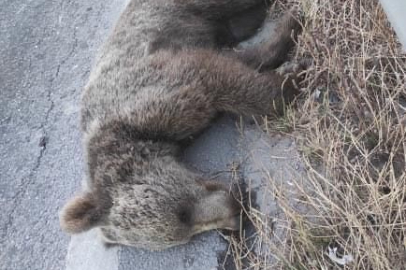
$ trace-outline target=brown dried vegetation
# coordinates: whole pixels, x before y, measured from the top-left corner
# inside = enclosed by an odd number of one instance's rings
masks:
[[[300,5],[306,19],[303,33],[299,39],[295,55],[296,59],[311,58],[314,64],[308,71],[302,86],[303,94],[297,99],[295,108],[288,109],[284,118],[271,121],[270,126],[295,138],[307,169],[308,185],[304,188],[300,182],[296,183],[298,190],[302,190],[301,201],[311,210],[312,216],[304,215],[283,202],[290,200],[279,193],[278,199],[287,219],[286,225],[287,239],[279,240],[263,232],[260,222],[255,223],[258,227],[257,238],[271,238],[267,243],[277,258],[277,267],[247,251],[243,244],[232,237],[232,249],[237,267],[241,269],[307,269],[405,269],[406,261],[405,241],[406,221],[406,136],[406,58],[378,0],[299,0],[294,3]],[[327,255],[329,248],[337,248],[337,257],[352,256],[353,260],[340,264]],[[292,1],[276,1],[273,8],[278,9],[292,6]],[[258,220],[257,213],[250,212],[251,220]],[[266,242],[262,239],[258,243]]]

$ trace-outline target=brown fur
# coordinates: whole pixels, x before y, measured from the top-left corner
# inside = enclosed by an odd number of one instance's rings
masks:
[[[178,159],[181,141],[202,131],[220,111],[249,115],[273,114],[281,111],[284,104],[292,99],[297,92],[290,80],[269,69],[277,67],[285,60],[289,50],[294,44],[291,38],[292,29],[296,34],[300,29],[299,24],[288,15],[281,23],[278,34],[273,40],[244,51],[233,51],[227,47],[253,34],[265,17],[264,0],[132,0],[124,12],[102,50],[83,93],[82,106],[82,124],[87,160],[87,174],[90,188],[85,194],[75,198],[65,206],[61,214],[61,227],[68,232],[77,233],[98,227],[105,242],[136,246],[151,249],[161,249],[187,242],[194,235],[203,231],[216,228],[238,229],[239,206],[225,187],[204,181],[201,176],[187,169]]]

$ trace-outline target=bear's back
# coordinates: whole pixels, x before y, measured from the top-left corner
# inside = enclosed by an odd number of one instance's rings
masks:
[[[119,116],[121,110],[125,110],[126,103],[131,102],[138,97],[136,91],[141,91],[143,85],[148,84],[148,80],[152,78],[154,71],[150,69],[144,64],[148,49],[148,45],[151,38],[151,34],[157,29],[162,22],[162,16],[156,8],[156,1],[135,0],[130,2],[128,6],[120,18],[112,32],[101,49],[96,60],[86,85],[82,94],[82,109],[81,116],[82,128],[85,132],[94,120],[103,122]]]

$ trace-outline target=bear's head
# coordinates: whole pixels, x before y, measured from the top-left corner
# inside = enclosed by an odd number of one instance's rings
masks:
[[[185,243],[194,235],[212,229],[238,229],[240,224],[240,205],[234,198],[228,189],[219,184],[201,180],[201,177],[183,166],[175,156],[175,147],[169,143],[163,143],[139,141],[127,136],[120,138],[105,136],[95,136],[87,144],[87,152],[89,187],[87,191],[70,200],[62,210],[60,216],[61,226],[66,232],[74,234],[83,232],[95,228],[99,228],[103,240],[107,243],[129,245],[154,250],[166,248]]]

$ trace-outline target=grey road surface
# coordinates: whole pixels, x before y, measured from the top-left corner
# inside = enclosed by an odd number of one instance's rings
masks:
[[[57,213],[66,200],[79,190],[82,182],[83,163],[78,113],[81,90],[86,81],[97,51],[128,0],[95,1],[61,0],[30,0],[22,1],[0,0],[0,199],[0,270],[130,270],[155,270],[162,269],[185,270],[208,270],[221,269],[228,244],[217,232],[208,232],[195,238],[186,245],[155,253],[124,247],[106,249],[97,239],[97,232],[91,231],[71,238],[60,231]],[[225,182],[230,180],[229,168],[235,162],[240,163],[244,178],[255,181],[258,191],[264,189],[258,167],[251,157],[255,157],[271,171],[290,170],[294,149],[290,140],[266,138],[262,144],[263,134],[255,128],[243,132],[237,127],[235,118],[225,117],[216,123],[185,152],[185,162],[207,176],[219,175]],[[268,155],[272,150],[288,158],[278,157],[275,161]],[[273,216],[275,206],[267,207],[267,212]],[[259,207],[273,199],[268,197],[265,202],[258,202]]]
[[[125,4],[125,0],[94,1],[38,0],[17,1],[13,0],[0,0],[0,180],[0,269],[9,270],[41,269],[65,269],[65,259],[70,238],[60,232],[57,213],[64,202],[78,188],[82,175],[82,155],[78,122],[78,110],[80,91],[86,80],[97,48],[105,38],[112,23],[118,16]]]

